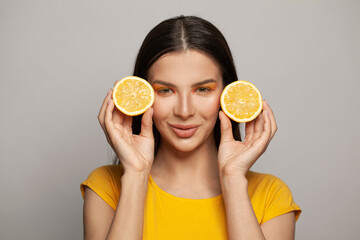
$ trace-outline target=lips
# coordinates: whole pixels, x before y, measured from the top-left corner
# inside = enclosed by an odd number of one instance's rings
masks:
[[[173,124],[169,124],[170,127],[177,136],[181,138],[188,138],[192,136],[197,130],[199,126],[200,125],[191,125]]]

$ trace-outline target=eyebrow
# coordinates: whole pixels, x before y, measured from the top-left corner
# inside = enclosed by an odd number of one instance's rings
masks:
[[[209,79],[202,81],[191,85],[191,87],[194,87],[203,85],[209,83],[216,83],[216,80],[212,79]],[[175,88],[176,86],[174,84],[159,80],[156,80],[151,83],[156,84],[160,84]]]

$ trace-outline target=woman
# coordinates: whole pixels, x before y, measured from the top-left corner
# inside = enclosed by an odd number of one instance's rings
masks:
[[[93,171],[81,186],[84,199],[84,225],[85,239],[293,239],[296,221],[301,211],[292,198],[290,190],[281,180],[271,175],[252,172],[250,168],[266,149],[276,131],[277,127],[273,113],[268,103],[264,101],[263,111],[256,119],[246,124],[245,140],[241,143],[238,124],[230,120],[220,109],[220,96],[224,86],[238,79],[230,50],[223,36],[216,27],[201,18],[180,16],[176,18],[166,20],[152,29],[145,39],[138,54],[135,66],[134,75],[147,79],[155,90],[155,104],[140,117],[125,116],[114,107],[110,89],[103,103],[98,117],[107,139],[122,164],[101,167]]]

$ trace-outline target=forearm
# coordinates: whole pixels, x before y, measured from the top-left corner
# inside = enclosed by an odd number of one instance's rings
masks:
[[[245,240],[249,239],[253,240],[258,239],[265,239],[253,209],[251,203],[248,192],[248,182],[245,177],[231,176],[222,176],[221,179],[221,187],[225,206],[227,223],[228,237],[231,240]]]
[[[120,197],[113,221],[110,228],[107,238],[108,239],[138,240],[142,239],[144,216],[144,206],[146,197],[149,174],[127,174],[125,173],[121,180],[121,193]]]

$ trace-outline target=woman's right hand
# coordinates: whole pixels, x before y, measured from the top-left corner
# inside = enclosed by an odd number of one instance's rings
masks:
[[[112,90],[109,91],[102,104],[98,117],[101,126],[106,136],[107,140],[117,155],[126,173],[150,173],[151,168],[154,158],[154,141],[152,125],[153,124],[152,119],[153,109],[151,108],[145,112],[142,118],[141,128],[141,132],[138,136],[132,133],[132,117],[124,114],[115,107],[112,97]]]

